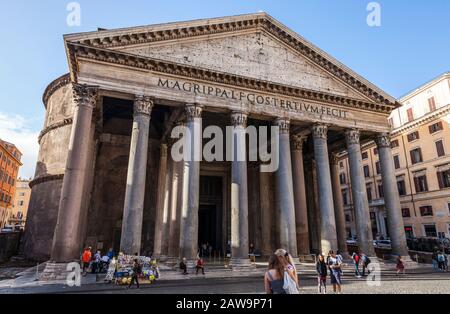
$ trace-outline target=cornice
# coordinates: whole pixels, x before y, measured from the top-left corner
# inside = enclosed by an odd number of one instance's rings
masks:
[[[450,113],[450,104],[449,104],[445,106],[444,106],[425,115],[402,126],[391,131],[391,136],[394,137],[407,131],[411,130],[420,126],[428,123]]]
[[[140,56],[122,52],[76,44],[68,43],[72,70],[75,69],[74,76],[74,80],[77,80],[77,59],[84,59],[108,63],[166,74],[179,76],[216,83],[257,90],[268,93],[272,93],[320,102],[324,102],[347,107],[389,114],[394,108],[394,104],[374,103],[328,93],[311,90],[280,84],[238,75],[201,68],[154,58]]]
[[[181,23],[177,28],[177,23],[166,25],[167,30],[160,27],[150,28],[131,28],[128,32],[120,31],[97,32],[94,36],[87,36],[78,35],[66,37],[66,45],[79,45],[110,50],[114,48],[149,43],[213,35],[223,33],[254,29],[258,31],[264,31],[280,40],[335,77],[376,103],[395,108],[401,105],[394,98],[388,95],[371,83],[361,77],[342,64],[289,29],[265,13],[260,14],[252,14],[230,19],[222,18],[206,20],[201,24],[193,22],[190,27],[188,23]],[[74,56],[70,54],[69,58],[73,72],[77,69]]]
[[[61,76],[50,83],[45,90],[42,99],[45,108],[47,108],[47,104],[48,100],[55,91],[64,86],[69,84],[71,82],[69,73],[68,73]]]
[[[29,186],[31,189],[35,186],[42,183],[52,181],[61,180],[64,178],[64,174],[57,174],[53,175],[46,175],[38,177],[30,181]]]
[[[64,126],[69,125],[73,123],[73,119],[72,118],[68,118],[53,124],[47,127],[40,132],[38,139],[38,143],[40,144],[41,140],[45,134],[46,134],[51,131]]]

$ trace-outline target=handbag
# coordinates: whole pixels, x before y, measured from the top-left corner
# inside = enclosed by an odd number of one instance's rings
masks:
[[[284,274],[284,283],[283,288],[286,292],[286,294],[299,294],[299,291],[298,291],[296,282],[294,281],[287,271],[285,271]]]

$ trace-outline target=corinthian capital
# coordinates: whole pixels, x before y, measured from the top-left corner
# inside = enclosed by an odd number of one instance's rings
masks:
[[[135,97],[134,106],[134,115],[139,114],[146,115],[150,116],[152,111],[153,105],[154,105],[153,100],[149,97],[147,96],[139,95]]]
[[[275,126],[276,124],[279,128],[280,135],[281,134],[289,134],[290,126],[290,120],[286,118],[277,118],[275,121]]]
[[[327,139],[328,126],[324,124],[316,124],[312,127],[311,131],[312,131],[313,138],[316,138]]]
[[[89,106],[93,108],[95,108],[97,102],[98,88],[94,86],[90,86],[82,84],[73,83],[72,85],[73,97],[75,104],[79,106]]]
[[[201,118],[202,116],[203,106],[195,104],[187,104],[186,107],[186,115],[187,121],[193,121],[194,118]]]
[[[248,115],[246,113],[240,112],[232,112],[231,115],[231,122],[234,127],[241,126],[245,128],[247,125],[247,119]]]
[[[331,153],[329,158],[331,166],[332,165],[338,165],[339,161],[338,155],[335,153]]]
[[[303,145],[306,141],[307,140],[307,136],[297,135],[297,134],[291,136],[291,142],[292,148],[295,152],[295,150],[300,150],[300,152],[303,148]]]
[[[390,138],[389,134],[385,133],[380,133],[375,137],[375,141],[379,149],[380,148],[390,148],[391,142],[390,143]]]
[[[360,131],[356,129],[349,129],[345,131],[345,136],[347,144],[348,145],[356,144],[360,144]]]

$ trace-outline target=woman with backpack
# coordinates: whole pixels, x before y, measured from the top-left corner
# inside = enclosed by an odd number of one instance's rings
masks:
[[[284,266],[288,276],[289,277],[285,276],[285,281],[290,279],[287,279],[291,277],[295,284],[297,291],[300,287],[298,279],[298,274],[292,257],[286,250],[282,249],[278,249],[275,253],[275,254],[278,258],[281,264]],[[286,281],[285,284],[287,284]],[[296,292],[291,292],[294,293]]]
[[[322,286],[323,288],[323,293],[326,294],[326,283],[328,272],[328,267],[324,257],[321,253],[320,255],[319,253],[318,258],[316,265],[316,270],[318,277],[318,294],[322,293]],[[330,260],[331,256],[328,258],[328,262]]]
[[[264,281],[265,290],[267,294],[287,294],[283,287],[284,285],[284,266],[280,262],[276,255],[272,255],[269,260],[268,270],[265,274]]]

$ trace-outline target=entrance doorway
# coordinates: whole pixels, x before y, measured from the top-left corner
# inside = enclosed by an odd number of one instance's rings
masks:
[[[209,257],[214,254],[223,256],[222,239],[223,241],[222,228],[223,186],[222,177],[210,176],[201,176],[200,181],[200,200],[199,209],[198,244],[201,257]]]

